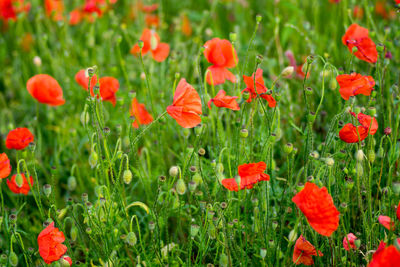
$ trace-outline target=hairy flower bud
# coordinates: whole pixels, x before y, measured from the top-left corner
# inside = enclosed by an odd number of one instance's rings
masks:
[[[128,169],[126,169],[123,173],[123,180],[125,184],[130,184],[132,180],[132,172]]]

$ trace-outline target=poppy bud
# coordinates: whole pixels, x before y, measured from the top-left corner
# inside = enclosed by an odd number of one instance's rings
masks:
[[[15,252],[11,251],[9,255],[9,264],[14,267],[17,266],[18,266],[18,257]]]
[[[196,189],[198,184],[194,181],[190,181],[188,184],[188,187],[190,192],[194,192]]]
[[[126,237],[125,240],[125,241],[128,245],[133,247],[134,246],[135,246],[137,242],[137,238],[134,232],[129,232]]]
[[[240,132],[240,137],[243,138],[247,138],[248,136],[248,130],[246,129],[242,129]]]
[[[71,240],[75,242],[77,238],[78,232],[78,230],[76,226],[74,225],[73,225],[70,230],[70,234]]]
[[[313,94],[313,89],[311,87],[307,87],[305,90],[306,95],[310,95],[309,96]]]
[[[361,112],[361,107],[357,106],[358,107],[355,107],[354,111],[357,115],[358,114]]]
[[[337,87],[337,83],[336,79],[332,78],[330,81],[329,85],[330,89],[335,90]]]
[[[190,232],[192,239],[198,234],[200,227],[199,225],[193,224],[192,224],[190,228]]]
[[[182,132],[184,137],[187,138],[190,136],[190,130],[188,128],[184,128]]]
[[[88,123],[90,118],[89,114],[86,109],[86,107],[82,113],[81,112],[80,120],[83,126],[86,126]]]
[[[258,14],[257,16],[256,14],[256,21],[258,25],[262,20],[262,16]]]
[[[334,164],[334,159],[332,158],[326,158],[325,161],[326,165],[330,167],[332,167]]]
[[[36,67],[40,67],[42,65],[42,61],[40,57],[39,56],[35,56],[33,59],[33,62]]]
[[[180,73],[178,72],[175,73],[175,78],[176,80],[180,78]]]
[[[375,160],[375,152],[373,150],[369,150],[367,155],[368,157],[368,159],[372,164]]]
[[[384,150],[381,146],[378,150],[378,152],[377,156],[380,158],[384,157]]]
[[[97,164],[98,157],[97,153],[94,151],[93,150],[89,157],[89,164],[93,170],[94,166],[95,168]]]
[[[314,151],[310,153],[310,157],[315,159],[319,159],[319,155],[318,151]]]
[[[362,150],[358,150],[356,153],[355,157],[358,162],[362,162],[364,158],[364,154]]]
[[[125,184],[130,184],[132,180],[132,172],[128,169],[126,169],[123,174],[123,180]]]
[[[391,134],[392,130],[390,127],[388,127],[384,129],[384,134],[387,136]]]
[[[237,34],[233,32],[232,31],[229,35],[229,38],[232,43],[234,43],[235,42],[237,38]]]
[[[76,178],[74,176],[70,176],[67,181],[67,186],[69,191],[74,191],[76,189],[77,183]]]
[[[242,94],[243,101],[244,99],[245,101],[249,99],[250,95],[251,94],[247,91],[244,91]]]
[[[256,59],[258,65],[262,63],[261,62],[263,61],[263,56],[262,55],[258,55],[257,54]]]
[[[1,254],[0,259],[0,264],[1,262],[4,266],[7,260],[7,255],[5,254]]]
[[[192,182],[193,181],[197,184],[202,184],[203,180],[200,174],[199,173],[195,173],[192,178]]]
[[[223,252],[220,256],[219,264],[221,267],[225,267],[228,266],[228,262],[229,262],[227,255],[224,253]]]
[[[176,181],[176,185],[175,187],[178,194],[181,195],[185,194],[186,190],[186,185],[184,181],[182,180],[184,179],[178,179],[177,183]]]
[[[286,154],[290,154],[293,150],[293,145],[291,143],[287,143],[284,147],[284,151]]]
[[[348,207],[347,203],[344,202],[340,204],[340,211],[341,213],[345,213],[347,211]]]
[[[59,259],[61,267],[70,267],[72,265],[72,261],[70,257],[66,255],[62,256],[60,260]]]
[[[370,116],[374,116],[376,113],[376,108],[374,107],[369,107],[368,109],[368,113]]]
[[[297,240],[297,232],[295,230],[291,230],[288,237],[289,242],[293,243],[294,242]]]
[[[400,193],[400,182],[396,181],[392,183],[392,188],[394,193],[398,196]]]
[[[260,251],[260,255],[263,260],[266,256],[267,252],[268,251],[264,248],[261,248]]]
[[[169,171],[169,175],[173,177],[176,177],[178,175],[179,169],[177,166],[172,166]]]
[[[52,191],[52,189],[51,185],[47,184],[46,183],[43,187],[43,191],[47,198],[48,197],[49,197]]]
[[[357,162],[355,167],[356,171],[356,173],[360,176],[364,175],[363,174],[363,168],[361,163],[359,162]]]
[[[198,151],[198,155],[200,156],[204,156],[206,152],[204,148],[200,148]]]
[[[289,66],[285,68],[284,68],[282,72],[281,71],[281,76],[285,78],[290,78],[292,75],[294,71],[294,67],[293,66]]]

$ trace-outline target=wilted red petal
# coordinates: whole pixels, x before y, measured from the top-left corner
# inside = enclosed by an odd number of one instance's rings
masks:
[[[343,246],[345,250],[349,251],[351,247],[353,249],[357,249],[357,248],[354,241],[358,238],[352,233],[350,233],[344,237],[343,240]]]

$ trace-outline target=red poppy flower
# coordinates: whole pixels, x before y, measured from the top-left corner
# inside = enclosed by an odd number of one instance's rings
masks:
[[[11,166],[10,161],[8,157],[5,153],[1,153],[0,156],[0,179],[1,179],[5,178],[9,176],[11,172]]]
[[[379,216],[378,219],[379,223],[387,229],[390,230],[394,230],[395,228],[395,224],[391,219],[389,216]]]
[[[140,125],[145,125],[150,124],[153,120],[153,118],[151,114],[149,114],[145,107],[145,105],[138,102],[136,98],[133,98],[132,101],[131,105],[131,109],[130,114],[135,117],[135,121],[131,125],[135,128],[139,128]]]
[[[266,166],[265,162],[261,162],[255,163],[243,164],[238,167],[238,173],[240,177],[240,190],[253,188],[254,184],[255,184],[261,181],[269,181],[270,179],[269,175],[264,173]],[[222,179],[222,185],[226,188],[231,191],[238,191],[239,189],[238,185],[235,178]]]
[[[192,30],[193,32],[191,25],[190,26],[190,21],[187,15],[184,14],[182,17],[182,21],[181,28],[183,34],[188,37],[192,35]]]
[[[7,184],[10,190],[14,193],[18,194],[22,194],[27,195],[29,192],[31,188],[28,181],[27,180],[24,173],[21,173],[20,176],[22,177],[18,178],[17,175],[18,174],[13,175],[9,181],[7,178]],[[31,175],[30,177],[30,184],[33,185],[34,181]]]
[[[63,15],[64,7],[63,0],[45,0],[45,10],[47,17],[51,18],[55,21],[58,21],[63,20]]]
[[[201,100],[198,94],[195,89],[182,78],[177,86],[173,101],[173,104],[167,107],[167,111],[170,116],[176,120],[179,125],[185,128],[192,128],[196,126],[201,123],[201,119],[199,115],[203,114],[202,113],[201,104]]]
[[[158,4],[153,4],[149,5],[141,5],[141,10],[146,13],[150,13],[157,10],[158,6]]]
[[[88,89],[89,77],[86,77],[85,70],[86,69],[81,69],[83,70],[78,71],[75,76],[75,80],[81,87],[87,91]],[[97,81],[97,76],[95,75],[93,75],[91,79],[90,88],[91,86],[91,93],[92,97],[94,95],[93,91],[93,87],[96,85]]]
[[[361,94],[368,96],[370,95],[372,90],[374,90],[375,80],[370,76],[364,76],[360,74],[352,72],[350,75],[346,74],[340,75],[336,77],[337,82],[338,82],[340,87],[339,92],[344,100],[349,100],[350,96],[355,96]]]
[[[50,223],[39,235],[37,240],[39,248],[39,254],[47,264],[49,264],[60,259],[67,251],[67,247],[61,243],[65,242],[65,237],[63,233],[59,229],[54,227],[54,222]]]
[[[16,20],[17,18],[17,14],[21,13],[22,12],[29,12],[30,8],[30,3],[24,3],[24,0],[0,0],[0,18],[4,21],[12,20]]]
[[[146,53],[151,52],[153,59],[157,61],[157,62],[161,62],[165,60],[168,56],[170,48],[168,44],[166,43],[162,43],[160,42],[160,38],[158,34],[152,30],[148,29],[144,29],[141,37],[140,38],[141,41],[143,41],[142,54],[143,55],[148,54]],[[132,48],[130,52],[130,53],[134,55],[138,55],[140,52],[140,48],[138,44],[135,44]]]
[[[357,51],[353,53],[356,57],[367,62],[374,63],[377,61],[378,55],[375,44],[370,38],[368,29],[362,27],[357,24],[352,24],[347,30],[345,34],[342,38],[343,45],[346,45],[351,53],[353,52],[353,47],[357,47]]]
[[[396,212],[396,217],[397,215],[398,220],[400,220],[400,201],[399,201]]]
[[[208,67],[206,77],[207,82],[211,85],[212,84],[216,85],[224,83],[226,78],[227,79],[234,83],[236,82],[236,78],[234,74],[229,71],[228,68],[232,68],[236,66],[238,62],[238,58],[235,50],[231,43],[228,40],[216,38],[211,39],[204,44],[205,49],[204,54],[208,62],[212,64],[212,66]]]
[[[355,7],[354,5],[353,12],[353,17],[358,19],[362,19],[364,15],[364,11],[362,7],[358,5],[356,5]]]
[[[215,103],[213,104],[218,107],[223,107],[228,108],[234,110],[240,110],[239,105],[236,101],[236,99],[239,97],[235,96],[227,96],[225,91],[224,90],[220,90],[215,97],[210,100],[209,99],[208,106],[211,110],[211,103]]]
[[[292,200],[302,212],[306,216],[307,220],[313,229],[320,234],[326,236],[330,236],[338,228],[339,222],[339,212],[335,206],[332,198],[325,187],[320,188],[316,185],[307,181],[304,188],[292,198]]]
[[[49,75],[45,74],[39,74],[30,78],[27,83],[27,89],[31,96],[35,98],[38,102],[46,104],[52,106],[57,106],[62,105],[66,102],[63,98],[63,93],[62,89],[58,83],[54,78]]]
[[[301,235],[300,236],[296,241],[293,253],[293,259],[292,257],[293,262],[297,265],[301,264],[308,265],[313,265],[314,263],[312,256],[323,256],[323,255],[319,250],[317,254],[317,252],[314,246]]]
[[[159,24],[159,17],[158,15],[150,14],[146,14],[145,18],[145,22],[147,27],[151,27],[158,28]]]
[[[6,146],[8,149],[12,149],[21,150],[27,147],[30,143],[34,141],[34,137],[32,133],[26,128],[17,128],[15,129],[10,131],[7,136],[6,139]]]
[[[268,106],[272,108],[276,106],[276,102],[272,95],[267,94],[267,88],[264,83],[263,76],[263,70],[261,69],[257,69],[256,73],[254,74],[250,77],[243,75],[243,78],[245,83],[247,87],[242,91],[242,93],[246,91],[250,93],[250,98],[246,101],[249,102],[249,103],[259,95],[262,98],[268,101]],[[256,88],[254,88],[254,84],[256,85]],[[255,82],[254,83],[254,78],[255,78]]]
[[[357,238],[353,233],[349,233],[348,235],[343,238],[343,246],[345,250],[349,251],[351,249],[349,248],[356,249],[357,249],[357,246],[356,246],[354,241],[358,239]]]
[[[98,5],[98,1],[94,0],[86,0],[85,4],[83,8],[83,12],[88,13],[96,13],[100,18],[102,15],[102,11]]]
[[[378,128],[378,124],[376,119],[370,116],[366,115],[362,113],[359,113],[357,117],[358,122],[362,125],[358,126],[357,127],[350,123],[346,124],[339,132],[339,135],[340,139],[347,143],[356,143],[363,140],[368,136],[368,131],[372,136],[376,133]],[[356,114],[353,112],[351,112],[352,116],[356,117]],[[371,118],[373,119],[372,124],[372,126],[371,123]],[[369,130],[370,126],[371,125],[371,129]],[[360,136],[360,141],[359,139]]]
[[[371,262],[368,265],[368,267],[393,267],[398,266],[398,263],[400,263],[400,253],[393,244],[387,247],[386,248],[386,244],[382,240],[378,248],[374,254],[373,254]]]
[[[112,103],[114,107],[116,103],[116,98],[115,94],[119,89],[119,81],[116,79],[112,77],[103,77],[99,79],[99,84],[100,88],[99,88],[101,99],[104,101],[108,101]]]
[[[82,12],[80,8],[75,8],[77,9],[72,10],[69,15],[70,16],[69,23],[69,24],[73,26],[78,24],[82,21],[83,17],[83,16]]]

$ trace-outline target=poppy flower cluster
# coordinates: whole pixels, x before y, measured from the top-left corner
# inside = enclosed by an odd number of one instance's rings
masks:
[[[29,178],[29,183],[24,173],[20,173],[22,174],[16,174],[11,177],[11,180],[7,179],[7,185],[12,192],[16,194],[22,194],[27,195],[29,192],[34,182],[34,181],[31,175]]]
[[[8,149],[12,149],[21,150],[27,147],[30,143],[34,141],[34,137],[32,133],[26,128],[17,128],[15,129],[10,131],[7,136],[6,139],[6,146]]]
[[[202,109],[201,100],[196,90],[182,78],[179,83],[176,89],[173,100],[173,104],[167,107],[167,113],[173,118],[174,118],[179,125],[185,128],[192,128],[196,126],[202,122],[200,116],[202,113]]]
[[[24,12],[28,13],[31,7],[30,3],[25,3],[25,1],[23,0],[0,0],[0,19],[6,22],[9,20],[16,20],[18,14]]]
[[[246,189],[251,189],[257,183],[261,181],[270,181],[270,176],[264,173],[266,167],[266,163],[261,161],[262,162],[255,163],[243,164],[238,167],[238,172],[240,179],[240,188],[235,178],[223,179],[221,183],[227,189],[231,191],[236,191]]]
[[[370,63],[374,63],[377,61],[378,55],[375,44],[369,36],[369,32],[368,29],[362,27],[357,24],[352,24],[347,30],[345,34],[342,38],[343,44],[347,46],[349,51],[353,54],[353,47],[357,48],[354,54],[357,58]]]
[[[168,57],[170,49],[170,46],[166,43],[164,43],[160,42],[160,38],[158,34],[154,31],[149,29],[144,29],[140,38],[141,39],[139,40],[143,42],[143,46],[144,47],[140,48],[139,43],[135,44],[130,51],[130,53],[136,56],[140,54],[141,52],[143,56],[149,52],[151,53],[154,60],[158,62],[162,62],[163,61]]]
[[[158,4],[153,4],[149,5],[141,5],[140,9],[146,14],[145,17],[145,22],[147,26],[147,27],[151,27],[158,28],[159,24],[159,19],[158,15],[154,14],[151,13],[155,12],[158,8]]]
[[[130,113],[134,118],[135,119],[132,125],[135,128],[139,128],[140,125],[145,125],[150,124],[153,120],[153,118],[151,114],[146,110],[145,105],[138,102],[136,98],[133,98],[132,100]]]
[[[65,241],[65,237],[63,233],[59,229],[54,227],[54,222],[52,222],[40,233],[37,239],[38,242],[39,252],[40,255],[47,264],[51,264],[51,263],[60,259],[67,251],[67,247],[63,244],[61,244]],[[66,260],[70,263],[72,263],[71,259],[68,257]]]
[[[118,80],[116,78],[110,77],[103,77],[98,80],[99,84],[99,93],[102,100],[110,102],[115,106],[116,102],[116,94],[119,89],[120,85]],[[75,76],[75,80],[81,87],[87,91],[88,90],[89,82],[89,77],[86,77],[85,70],[81,70],[77,72]],[[93,97],[94,95],[93,87],[97,84],[97,76],[93,75],[91,79],[90,86],[90,92]]]
[[[238,104],[236,100],[239,97],[235,96],[227,96],[225,91],[224,90],[220,90],[214,98],[210,99],[208,103],[208,106],[211,110],[211,105],[213,102],[215,106],[219,107],[223,107],[234,110],[240,110],[239,104]]]
[[[1,153],[0,156],[0,179],[3,179],[9,176],[11,172],[12,168],[10,162],[10,161],[6,153]]]
[[[45,74],[39,74],[30,78],[27,83],[27,89],[30,95],[35,98],[38,102],[52,106],[57,106],[62,105],[66,102],[63,98],[63,92],[61,87],[55,79],[49,75]]]
[[[64,6],[63,0],[45,0],[44,4],[45,6],[45,10],[46,16],[54,20],[54,21],[58,21],[63,20],[63,16]]]
[[[360,74],[354,72],[350,74],[345,74],[337,76],[336,79],[340,87],[339,92],[343,99],[348,100],[351,96],[355,96],[361,94],[367,96],[371,95],[372,90],[374,90],[375,83],[374,79],[370,76],[364,76]]]
[[[341,140],[347,143],[356,143],[365,139],[369,135],[367,134],[373,135],[377,132],[378,126],[377,120],[373,117],[360,113],[357,116],[354,112],[350,112],[352,116],[356,118],[361,125],[355,126],[351,123],[347,123],[339,132],[339,136]],[[372,124],[371,122],[372,119]]]
[[[70,16],[69,23],[71,25],[76,25],[80,23],[84,20],[89,21],[87,22],[93,23],[95,19],[94,14],[95,14],[99,17],[101,17],[107,9],[117,2],[117,0],[86,0],[84,5],[80,6],[81,7],[76,8],[70,12]]]
[[[316,250],[314,246],[308,241],[305,239],[303,235],[300,235],[295,244],[292,258],[293,262],[297,265],[301,264],[308,265],[313,265],[314,263],[312,256],[323,256],[322,252]]]
[[[204,43],[204,55],[208,62],[212,64],[211,66],[207,68],[206,77],[208,84],[213,85],[223,84],[226,79],[234,83],[236,82],[236,78],[234,74],[229,71],[228,68],[234,68],[238,63],[238,57],[234,48],[230,42],[225,39],[214,38]]]
[[[293,197],[292,200],[302,212],[305,216],[310,225],[315,231],[324,236],[331,236],[334,231],[338,228],[339,224],[339,212],[335,206],[332,198],[325,187],[320,188],[313,183],[307,182],[302,190]]]
[[[399,266],[395,264],[400,263],[400,252],[394,245],[386,246],[386,245],[382,240],[380,244],[372,257],[372,260],[369,262],[368,267],[390,267]],[[398,240],[394,242],[399,242]]]
[[[272,95],[268,94],[267,90],[268,90],[264,83],[263,76],[263,70],[261,69],[257,69],[256,72],[251,77],[243,75],[243,79],[247,87],[241,92],[248,92],[250,95],[247,101],[247,102],[251,103],[252,99],[256,99],[259,96],[264,99],[268,101],[268,106],[272,108],[276,106],[276,101],[273,97]]]

